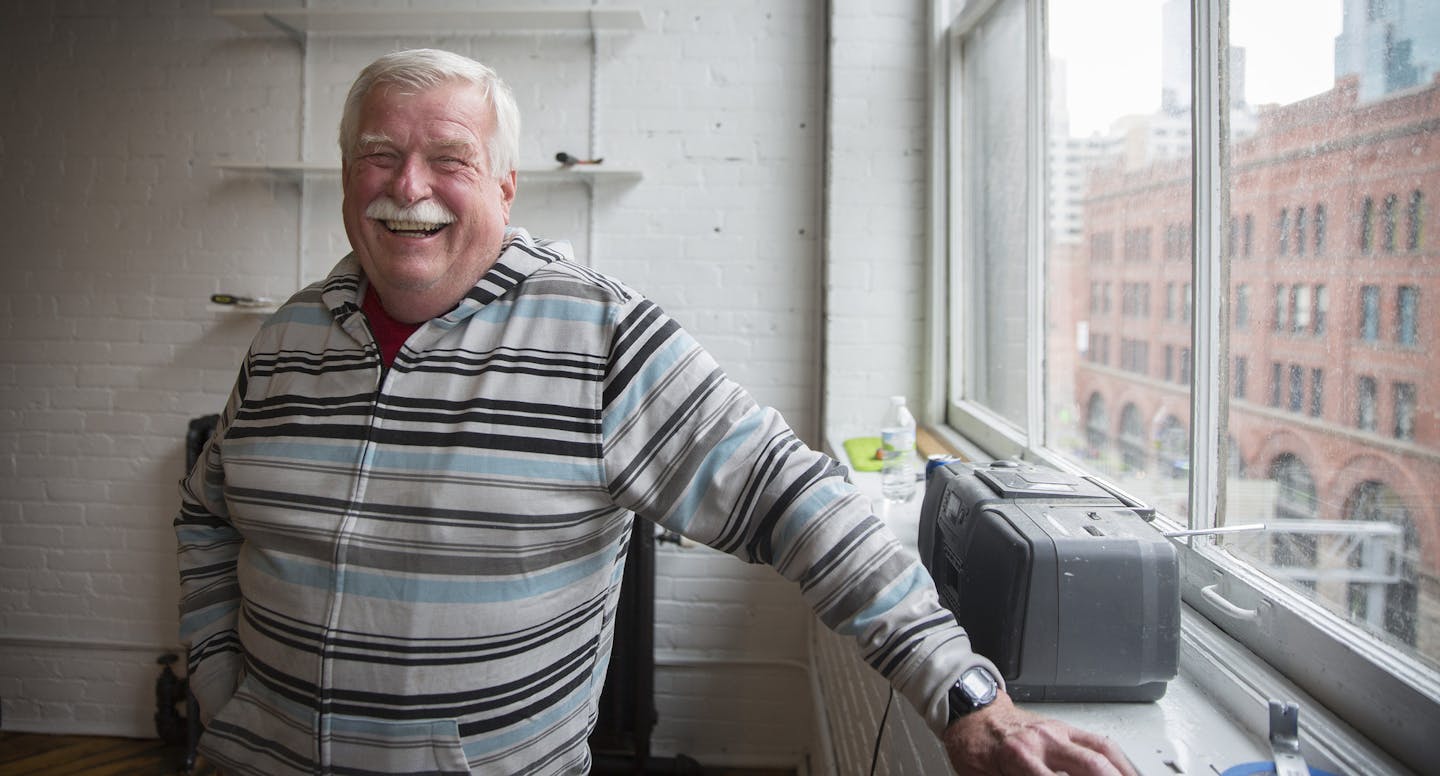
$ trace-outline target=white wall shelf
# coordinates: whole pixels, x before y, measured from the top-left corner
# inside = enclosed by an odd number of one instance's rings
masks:
[[[541,168],[522,168],[518,171],[520,183],[549,184],[580,183],[588,185],[609,184],[633,184],[643,180],[643,174],[640,170],[621,168],[609,168],[593,165],[571,167]],[[216,162],[215,168],[230,173],[270,175],[296,182],[309,175],[339,177],[341,167],[336,163],[296,161],[277,161],[273,162]]]
[[[205,306],[209,312],[219,316],[237,316],[246,315],[267,316],[275,312],[279,309],[279,304],[253,305],[226,305],[210,303]]]
[[[283,33],[302,42],[307,34],[325,34],[342,36],[363,37],[434,33],[465,34],[549,32],[629,32],[644,29],[645,23],[641,12],[635,9],[578,7],[573,8],[434,11],[414,9],[402,11],[355,9],[218,9],[213,13],[250,34]]]

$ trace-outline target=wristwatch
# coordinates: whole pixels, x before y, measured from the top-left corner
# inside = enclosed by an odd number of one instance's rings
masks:
[[[951,723],[994,702],[999,694],[1000,684],[997,678],[987,669],[982,666],[975,666],[966,670],[952,686],[948,693],[949,709],[949,722]]]

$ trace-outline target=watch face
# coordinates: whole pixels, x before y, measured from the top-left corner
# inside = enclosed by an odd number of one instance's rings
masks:
[[[983,668],[976,667],[970,669],[963,673],[959,681],[963,691],[975,707],[983,706],[993,701],[998,693],[998,685],[994,678]]]

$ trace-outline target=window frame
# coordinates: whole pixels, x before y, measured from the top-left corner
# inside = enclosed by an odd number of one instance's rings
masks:
[[[927,374],[932,406],[944,412],[940,435],[975,456],[1019,459],[1073,471],[1077,466],[1045,446],[1044,366],[1046,217],[1046,76],[1048,65],[1045,31],[1047,0],[932,0],[941,62],[931,92],[944,102],[932,115],[936,169],[932,191],[945,235],[932,241],[931,273],[950,293],[931,302],[930,330],[933,343]],[[1215,536],[1194,536],[1176,541],[1181,558],[1187,658],[1223,660],[1236,649],[1259,657],[1259,670],[1241,673],[1215,662],[1211,690],[1219,697],[1259,698],[1293,681],[1331,713],[1385,751],[1381,756],[1352,739],[1308,742],[1354,772],[1382,771],[1387,754],[1408,763],[1431,762],[1433,732],[1422,721],[1440,716],[1440,678],[1413,657],[1379,642],[1305,596],[1221,551]],[[953,320],[964,320],[965,295],[955,292],[965,257],[964,193],[968,162],[959,143],[964,117],[959,109],[963,40],[1000,4],[1022,4],[1025,12],[1027,244],[1026,244],[1026,422],[1018,426],[962,393],[969,342],[947,343]],[[1223,324],[1228,300],[1228,266],[1221,256],[1229,224],[1223,165],[1228,117],[1219,109],[1226,38],[1226,0],[1194,0],[1191,4],[1192,40],[1192,264],[1193,314],[1190,374],[1214,376],[1191,387],[1190,519],[1184,522],[1162,513],[1155,521],[1160,528],[1213,527],[1221,506],[1230,361]],[[1374,251],[1373,200],[1365,198],[1361,242],[1362,253]],[[1315,255],[1325,252],[1326,216],[1316,213]],[[1242,256],[1250,254],[1252,214],[1245,214]],[[1323,327],[1328,299],[1316,299],[1314,326]],[[1215,641],[1216,629],[1237,641],[1235,648]],[[1353,679],[1340,688],[1333,678],[1337,670]]]

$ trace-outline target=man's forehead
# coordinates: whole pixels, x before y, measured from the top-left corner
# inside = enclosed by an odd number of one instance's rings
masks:
[[[435,131],[418,137],[427,146],[446,148],[473,148],[477,146],[476,140],[472,133],[465,131],[446,132],[442,131]],[[402,141],[383,131],[362,131],[359,136],[359,143],[363,146],[394,146],[403,145]]]
[[[379,84],[367,97],[360,112],[360,139],[379,138],[381,142],[397,143],[404,138],[421,139],[430,144],[449,146],[476,145],[491,125],[491,112],[481,93],[466,84],[456,82],[441,84],[427,89],[417,89],[394,84]]]

